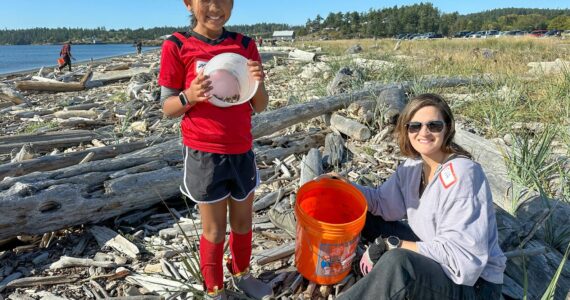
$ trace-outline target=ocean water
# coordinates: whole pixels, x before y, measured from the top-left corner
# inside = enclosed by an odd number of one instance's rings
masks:
[[[40,68],[43,66],[48,67],[56,67],[61,45],[32,45],[0,46],[0,74],[3,74]],[[136,53],[136,48],[131,44],[90,44],[86,45],[72,45],[72,54],[77,60],[72,60],[72,64],[109,57]],[[143,47],[143,51],[157,48],[155,47]]]

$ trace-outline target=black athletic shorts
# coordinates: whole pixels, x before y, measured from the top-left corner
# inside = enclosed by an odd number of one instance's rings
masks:
[[[255,155],[252,150],[242,154],[219,154],[200,151],[184,146],[184,173],[182,185],[180,187],[181,192],[195,202],[200,204],[207,203],[214,203],[226,199],[228,196],[237,201],[243,201],[253,192],[259,183],[259,178],[255,159]]]

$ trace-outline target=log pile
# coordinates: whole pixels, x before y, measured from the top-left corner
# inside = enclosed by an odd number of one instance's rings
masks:
[[[91,84],[84,85],[85,91],[52,94],[22,91],[6,109],[11,119],[1,117],[0,155],[4,155],[0,173],[0,296],[88,298],[145,299],[177,298],[189,299],[202,293],[200,281],[192,275],[193,262],[189,256],[196,252],[201,226],[196,208],[182,201],[178,186],[181,175],[182,159],[177,131],[178,121],[162,119],[156,97],[156,52],[140,58],[118,58],[106,65],[97,66]],[[252,270],[256,276],[272,285],[280,299],[333,299],[353,285],[362,275],[353,271],[340,283],[330,286],[319,286],[304,279],[294,268],[294,229],[278,217],[287,215],[294,205],[296,192],[300,185],[324,172],[335,170],[360,184],[377,185],[386,180],[403,160],[392,135],[396,118],[416,82],[400,82],[389,84],[368,83],[364,88],[330,96],[304,95],[312,101],[295,102],[282,74],[314,63],[315,56],[297,51],[295,60],[286,62],[274,60],[265,65],[268,89],[272,95],[271,110],[253,117],[254,149],[262,182],[254,202],[254,232]],[[458,129],[456,140],[469,149],[486,171],[491,184],[496,206],[501,246],[509,257],[503,295],[522,300],[524,280],[528,279],[528,298],[540,298],[562,259],[561,253],[544,242],[536,225],[537,216],[542,210],[529,204],[516,218],[510,214],[510,203],[505,195],[511,187],[501,156],[495,144],[469,132],[473,128]],[[426,78],[422,84],[427,87],[451,87],[490,83],[488,77],[470,78]],[[565,266],[559,283],[555,299],[563,299],[570,286],[570,266]],[[11,162],[13,152],[23,150],[30,152],[25,160]],[[23,130],[27,122],[41,123],[40,130],[33,132]],[[6,79],[4,89],[16,89],[18,80]],[[228,283],[228,291],[235,300],[244,297]],[[560,220],[569,214],[557,213]],[[29,80],[33,76],[25,75],[21,79]]]

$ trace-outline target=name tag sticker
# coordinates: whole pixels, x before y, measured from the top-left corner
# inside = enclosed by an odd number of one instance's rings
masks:
[[[439,177],[445,189],[449,188],[450,187],[457,181],[457,177],[454,171],[452,163],[448,165],[440,172]]]
[[[204,68],[207,63],[207,61],[196,61],[196,73],[199,73],[203,68],[204,70]]]

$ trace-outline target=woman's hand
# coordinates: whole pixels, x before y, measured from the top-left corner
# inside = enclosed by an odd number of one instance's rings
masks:
[[[187,98],[190,106],[195,104],[199,102],[207,101],[211,96],[209,93],[213,88],[209,79],[209,76],[203,74],[203,69],[195,78],[191,83],[190,87],[183,91]]]
[[[262,65],[260,62],[252,60],[248,60],[247,64],[249,69],[250,74],[258,81],[263,84],[265,75],[263,70]]]

